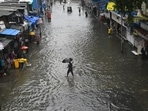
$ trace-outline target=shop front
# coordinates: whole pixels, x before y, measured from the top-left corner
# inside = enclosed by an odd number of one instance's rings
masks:
[[[110,23],[111,27],[116,30],[117,34],[126,40],[127,40],[127,27],[124,25],[125,23],[126,18],[124,17],[123,17],[117,13],[113,11],[109,12],[111,13],[111,17],[112,21]]]
[[[137,50],[135,51],[131,51],[136,55],[142,54],[141,53],[142,48],[146,47],[147,49],[148,47],[148,37],[145,35],[147,35],[147,31],[146,31],[143,29],[139,27],[136,27],[132,30],[134,30],[133,34],[134,40],[134,46],[135,46]]]

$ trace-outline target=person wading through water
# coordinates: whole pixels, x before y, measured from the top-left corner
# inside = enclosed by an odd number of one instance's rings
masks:
[[[70,72],[71,72],[71,73],[74,77],[73,70],[73,66],[71,60],[68,65],[67,78]]]

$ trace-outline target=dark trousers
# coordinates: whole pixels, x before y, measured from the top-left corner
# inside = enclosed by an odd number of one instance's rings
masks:
[[[24,65],[23,61],[22,63],[19,63],[20,67],[18,67],[22,69]]]
[[[67,73],[67,77],[71,71],[72,76],[73,74],[74,76],[73,71],[72,69],[68,69]]]

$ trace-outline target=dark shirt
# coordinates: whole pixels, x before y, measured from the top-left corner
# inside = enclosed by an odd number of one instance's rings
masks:
[[[68,69],[71,70],[72,70],[72,65],[71,61],[68,65]]]

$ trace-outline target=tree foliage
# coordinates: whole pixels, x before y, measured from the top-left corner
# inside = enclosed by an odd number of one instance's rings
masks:
[[[141,9],[141,5],[143,1],[146,2],[148,2],[147,0],[111,0],[114,1],[116,4],[115,8],[120,11],[127,11],[125,10],[129,11],[132,11],[136,9]],[[126,6],[126,10],[125,8]]]
[[[141,5],[143,1],[147,2],[147,0],[111,0],[114,1],[116,5],[115,4],[115,9],[121,13],[121,15],[122,13],[124,17],[125,14],[128,14],[128,22],[132,22],[133,19],[132,18],[131,12],[136,10],[137,9],[141,9]]]

